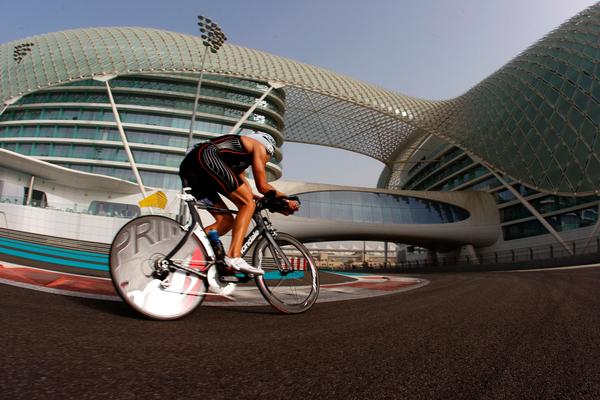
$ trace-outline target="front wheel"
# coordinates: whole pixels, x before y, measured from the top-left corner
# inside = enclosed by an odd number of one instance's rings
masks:
[[[141,314],[154,319],[165,320],[180,318],[188,314],[201,304],[206,294],[206,284],[203,278],[179,270],[159,272],[159,263],[179,242],[183,237],[185,232],[178,223],[171,219],[160,216],[141,216],[129,222],[121,228],[113,240],[110,251],[110,271],[113,283],[117,292],[128,305]],[[182,266],[202,272],[206,269],[206,254],[202,245],[193,234],[171,260]]]
[[[300,242],[288,234],[278,233],[275,239],[277,246],[272,246],[268,239],[264,237],[257,243],[253,255],[253,265],[264,270],[265,274],[256,278],[257,286],[267,301],[280,312],[288,314],[300,313],[306,311],[316,302],[319,292],[319,275],[314,261],[308,249]]]

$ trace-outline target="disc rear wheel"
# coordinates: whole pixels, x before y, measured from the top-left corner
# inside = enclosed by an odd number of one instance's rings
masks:
[[[188,314],[201,304],[206,294],[206,284],[204,278],[179,270],[160,269],[161,262],[183,237],[185,232],[176,221],[160,216],[142,216],[131,221],[121,228],[113,240],[110,251],[110,271],[113,283],[117,292],[125,302],[135,310],[143,315],[154,319],[167,320],[180,318]],[[173,263],[198,271],[204,271],[206,267],[206,254],[200,242],[193,235],[172,258]]]

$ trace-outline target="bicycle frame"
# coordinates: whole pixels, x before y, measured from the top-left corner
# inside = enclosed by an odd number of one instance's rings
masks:
[[[238,211],[209,206],[197,205],[195,200],[189,193],[185,200],[188,206],[191,217],[191,221],[189,225],[185,227],[186,231],[184,236],[167,256],[162,261],[170,267],[177,268],[201,277],[205,278],[207,274],[175,264],[171,259],[183,246],[189,239],[194,234],[200,241],[204,247],[211,265],[221,260],[217,260],[212,246],[205,232],[201,218],[198,212],[198,208],[210,211],[214,211],[234,214]],[[244,257],[257,239],[262,236],[266,238],[273,254],[276,252],[282,256],[281,250],[275,241],[273,236],[277,234],[272,227],[269,220],[262,215],[260,211],[255,211],[252,218],[256,225],[249,234],[245,237],[241,250]],[[287,257],[283,256],[282,258],[286,265],[284,271],[291,271],[292,268]]]

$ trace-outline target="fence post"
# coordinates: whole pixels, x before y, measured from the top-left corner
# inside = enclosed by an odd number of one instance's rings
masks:
[[[494,252],[495,264],[498,264],[498,253],[496,252]]]
[[[554,245],[550,244],[550,258],[554,258],[554,251],[553,246]]]
[[[572,243],[573,251],[573,255],[576,255],[576,242],[574,242]]]
[[[515,260],[515,254],[514,250],[511,249],[512,262],[516,261]]]
[[[529,250],[530,254],[530,261],[533,261],[533,250],[530,246]]]

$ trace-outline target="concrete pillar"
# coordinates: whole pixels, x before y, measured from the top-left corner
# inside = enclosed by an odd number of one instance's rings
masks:
[[[479,257],[478,257],[473,245],[471,244],[466,244],[468,245],[463,245],[460,250],[460,256],[461,260],[467,257],[468,257],[470,263],[479,264],[480,264]]]
[[[29,206],[30,205],[31,205],[32,196],[34,188],[35,176],[32,175],[30,179],[28,191],[28,195],[27,196],[25,205]]]
[[[438,260],[437,253],[436,251],[431,249],[427,249],[426,260],[427,263],[433,265],[438,265]]]
[[[388,266],[388,241],[384,242],[384,268],[387,268]]]
[[[399,264],[406,261],[407,258],[406,245],[405,245],[401,243],[395,243],[396,247],[396,264]]]
[[[107,92],[119,134],[120,134],[124,149],[128,158],[132,172],[134,175],[143,198],[147,197],[145,189],[140,175],[128,142],[120,117],[112,92],[109,81],[117,76],[113,75],[107,75],[102,77],[95,77],[94,80],[104,82]]]

